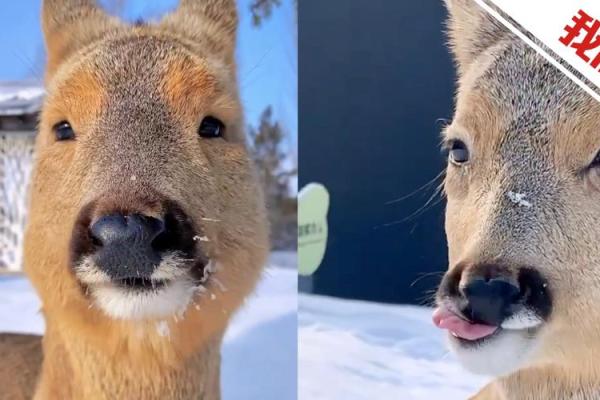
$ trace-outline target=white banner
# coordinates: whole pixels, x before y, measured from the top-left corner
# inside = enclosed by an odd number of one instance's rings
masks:
[[[591,95],[600,101],[600,19],[600,0],[474,0],[502,23],[515,33],[567,75]],[[526,31],[530,33],[547,47],[547,49],[537,45],[525,35]],[[567,63],[582,75],[571,73],[565,66]],[[520,27],[511,22],[505,15],[510,16]],[[596,87],[589,85],[580,77],[584,77]],[[502,13],[489,6],[494,4]],[[551,54],[548,49],[555,53],[559,58]]]

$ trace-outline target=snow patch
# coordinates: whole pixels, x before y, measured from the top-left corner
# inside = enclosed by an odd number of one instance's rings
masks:
[[[217,219],[204,217],[205,218],[201,218],[201,220],[209,222],[219,222],[221,221]]]
[[[508,199],[513,203],[523,207],[528,207],[526,208],[532,207],[532,203],[526,200],[526,195],[522,193],[518,193],[510,191],[507,194]]]
[[[169,326],[167,321],[161,321],[156,324],[156,328],[158,335],[162,337],[166,337],[170,335],[170,331]]]
[[[233,318],[223,341],[222,388],[224,400],[245,400],[250,399],[273,400],[297,400],[297,320],[296,316],[297,304],[297,289],[296,254],[291,252],[286,256],[280,258],[291,263],[271,264],[259,283],[256,291]],[[22,278],[0,276],[0,332],[15,332],[41,334],[44,330],[43,318],[39,312],[40,303],[33,289],[27,280]]]
[[[401,305],[389,305],[301,294],[299,298],[299,399],[324,400],[338,399],[351,400],[389,399],[418,400],[442,399],[447,400],[463,400],[475,394],[489,379],[466,372],[446,349],[444,333],[436,329],[431,321],[431,308]]]

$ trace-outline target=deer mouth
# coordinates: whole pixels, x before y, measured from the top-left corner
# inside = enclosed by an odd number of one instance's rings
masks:
[[[532,336],[544,323],[544,320],[535,311],[528,307],[524,306],[520,308],[497,325],[492,325],[470,320],[461,313],[455,310],[455,307],[443,303],[435,309],[432,316],[433,323],[437,328],[448,331],[452,340],[465,347],[481,345],[492,340],[507,331],[514,332],[524,332]]]
[[[466,343],[480,343],[496,334],[501,329],[499,326],[477,323],[469,320],[448,308],[442,306],[435,310],[432,318],[434,323],[438,328],[446,330],[455,338]]]
[[[74,273],[82,288],[84,296],[110,316],[121,319],[160,318],[180,312],[189,304],[194,294],[203,287],[211,270],[211,264],[205,250],[206,242],[210,240],[204,232],[195,228],[191,218],[176,203],[168,202],[162,205],[163,213],[158,217],[131,210],[121,209],[115,212],[113,208],[106,211],[94,204],[83,209],[74,228],[71,242]]]
[[[527,306],[522,306],[511,315],[495,325],[487,324],[481,321],[473,321],[460,312],[454,302],[446,300],[439,303],[433,314],[432,319],[435,326],[448,332],[447,338],[450,349],[466,369],[476,374],[493,375],[501,375],[517,369],[530,356],[537,345],[539,338],[538,334],[545,324],[545,320],[532,308]]]
[[[114,283],[123,289],[140,290],[159,290],[169,283],[165,280],[156,280],[145,278],[132,277],[130,278],[126,278],[120,279]]]
[[[160,319],[182,314],[195,299],[206,291],[205,285],[214,269],[214,263],[197,262],[191,265],[179,259],[176,255],[167,255],[157,268],[155,274],[149,277],[138,277],[131,276],[114,279],[101,272],[90,257],[85,258],[75,269],[76,275],[82,286],[84,294],[91,302],[91,306],[100,309],[107,316],[114,319],[131,320]],[[193,268],[203,271],[201,280],[194,277]]]
[[[506,263],[485,263],[473,264],[459,263],[446,273],[440,285],[436,296],[437,306],[432,317],[434,325],[438,328],[447,332],[447,339],[450,349],[465,368],[475,373],[491,375],[498,375],[511,372],[530,356],[543,336],[541,332],[549,321],[552,310],[552,292],[549,282],[538,270],[528,267],[520,267],[511,270]]]

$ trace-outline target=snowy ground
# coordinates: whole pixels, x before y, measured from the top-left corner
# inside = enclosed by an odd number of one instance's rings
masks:
[[[445,351],[442,333],[433,328],[430,318],[431,310],[422,307],[394,306],[308,295],[296,295],[297,276],[295,268],[295,253],[273,254],[268,270],[256,293],[235,318],[226,336],[223,349],[223,400],[294,400],[298,389],[299,400],[361,400],[384,399],[419,400],[464,400],[485,384],[486,378],[472,375],[462,370],[451,356]],[[26,279],[16,278],[0,278],[0,331],[26,332],[43,333],[43,322],[37,311],[39,303]],[[297,305],[299,309],[298,319],[296,315]]]
[[[385,399],[420,400],[442,399],[447,400],[465,400],[485,384],[487,379],[465,372],[445,349],[443,334],[434,328],[431,321],[431,310],[423,307],[386,305],[301,294],[299,298],[299,398],[303,400],[362,400]]]
[[[223,400],[296,400],[297,386],[297,278],[296,253],[275,253],[256,293],[236,316],[228,331],[224,342],[222,374]],[[22,278],[0,278],[0,331],[42,333],[44,329],[43,321],[38,312],[39,302],[28,282]]]

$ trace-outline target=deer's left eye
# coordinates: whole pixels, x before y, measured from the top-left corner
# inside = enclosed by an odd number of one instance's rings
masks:
[[[224,133],[225,127],[224,123],[220,120],[212,116],[208,116],[203,119],[199,128],[199,135],[204,138],[217,138],[222,137]]]
[[[600,150],[596,155],[595,157],[589,166],[590,170],[592,168],[600,168]]]
[[[75,138],[75,133],[73,129],[68,121],[62,121],[53,126],[53,130],[55,134],[57,140],[60,141],[71,140]]]
[[[447,145],[448,156],[448,160],[454,164],[459,166],[468,162],[470,158],[469,150],[466,145],[463,141],[456,139],[452,139]]]

